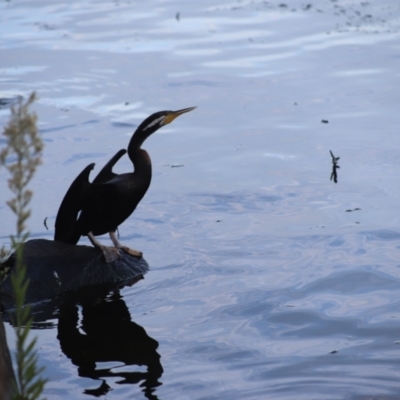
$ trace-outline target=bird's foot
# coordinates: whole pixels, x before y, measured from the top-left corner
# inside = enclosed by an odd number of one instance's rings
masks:
[[[122,246],[118,248],[120,249],[126,253],[138,258],[142,258],[143,253],[142,252],[131,249],[129,247],[125,246]]]
[[[114,247],[102,246],[100,248],[103,254],[104,260],[105,258],[106,263],[109,263],[115,261],[120,258],[121,258],[121,255],[118,249]]]

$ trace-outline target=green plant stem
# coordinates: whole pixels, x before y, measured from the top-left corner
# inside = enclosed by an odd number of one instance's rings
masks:
[[[26,222],[30,215],[29,204],[33,194],[27,187],[41,161],[41,154],[43,147],[43,143],[38,134],[36,123],[36,115],[29,112],[29,107],[35,99],[35,94],[33,93],[25,103],[20,100],[17,106],[12,108],[10,122],[5,128],[3,134],[6,139],[6,147],[0,151],[0,165],[4,166],[11,174],[7,184],[15,197],[6,202],[16,217],[16,235],[11,237],[11,242],[15,255],[15,262],[14,269],[11,273],[11,280],[16,306],[12,321],[15,327],[16,335],[16,364],[17,368],[13,400],[37,400],[42,392],[46,381],[39,376],[44,369],[37,367],[36,338],[31,340],[28,338],[33,320],[30,311],[30,306],[25,304],[26,295],[29,281],[26,277],[27,272],[23,257],[24,243],[28,238],[29,234],[26,228]]]

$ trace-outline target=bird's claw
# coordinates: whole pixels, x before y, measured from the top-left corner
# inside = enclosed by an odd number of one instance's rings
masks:
[[[121,258],[121,255],[118,249],[114,247],[102,246],[101,249],[106,263],[109,263],[115,261],[120,258]]]
[[[129,247],[125,246],[122,246],[118,248],[120,249],[126,253],[138,258],[142,258],[143,253],[142,252],[131,249]]]

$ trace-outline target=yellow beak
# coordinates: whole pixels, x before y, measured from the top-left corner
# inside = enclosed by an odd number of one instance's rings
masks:
[[[193,110],[198,107],[191,107],[183,109],[176,111],[174,111],[169,114],[164,118],[163,125],[169,124],[170,123],[179,116],[185,113],[189,112]]]

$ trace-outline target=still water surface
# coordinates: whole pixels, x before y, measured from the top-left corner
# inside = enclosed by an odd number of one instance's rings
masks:
[[[39,97],[35,107],[46,146],[43,163],[34,180],[33,215],[28,223],[33,237],[52,238],[54,221],[60,202],[70,182],[88,163],[96,162],[96,172],[119,148],[125,148],[135,127],[153,111],[199,106],[155,134],[144,144],[153,159],[154,176],[151,187],[132,217],[120,227],[121,241],[143,251],[151,270],[143,280],[100,303],[97,308],[69,307],[37,309],[39,360],[49,381],[44,394],[48,399],[87,399],[93,396],[111,399],[393,399],[400,399],[400,220],[399,205],[400,1],[224,1],[180,2],[176,0],[55,2],[45,1],[1,1],[0,6],[0,99],[10,99],[36,91]],[[4,202],[9,198],[4,171],[0,171],[1,244],[7,244],[15,222]],[[329,150],[339,158],[338,184],[330,180],[332,162]],[[0,110],[0,125],[7,123],[9,112],[6,100]],[[126,157],[116,166],[117,173],[132,169]],[[14,341],[13,330],[6,326],[12,350]],[[42,225],[47,216],[48,230]]]

